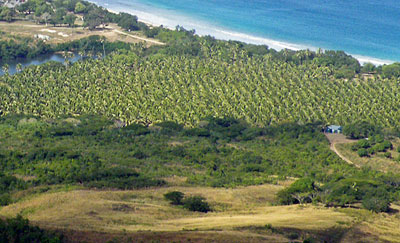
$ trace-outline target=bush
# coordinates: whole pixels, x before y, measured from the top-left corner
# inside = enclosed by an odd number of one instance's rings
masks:
[[[390,194],[386,185],[381,182],[374,181],[374,180],[351,178],[347,178],[337,181],[332,181],[324,185],[322,189],[326,192],[328,192],[326,198],[324,198],[324,203],[329,206],[347,206],[354,203],[363,203],[367,209],[379,206],[377,201],[367,202],[372,198],[376,198],[383,201],[390,202]]]
[[[364,199],[362,203],[363,207],[367,209],[377,213],[382,212],[387,212],[389,209],[390,202],[388,199],[380,197],[370,197],[372,198],[368,198]]]
[[[376,153],[377,152],[376,149],[377,148],[371,147],[367,149],[368,154],[372,155]]]
[[[185,198],[183,202],[183,207],[191,211],[195,211],[207,213],[207,212],[211,211],[211,209],[209,205],[205,200],[206,199],[200,196],[190,196],[192,197]]]
[[[291,240],[295,240],[299,238],[299,237],[298,233],[294,232],[291,233],[286,236]]]
[[[368,140],[364,139],[361,140],[357,142],[357,143],[360,149],[361,148],[369,148],[370,146],[370,142]]]
[[[295,194],[311,194],[319,191],[319,189],[315,184],[314,180],[311,178],[302,178],[300,179],[299,179],[293,183],[288,187],[282,190],[277,193],[277,197],[278,199],[280,204],[287,205],[299,203],[301,202],[292,196]],[[311,202],[311,200],[305,200],[305,202]]]
[[[357,152],[360,157],[367,157],[368,155],[368,151],[366,149],[362,148],[357,151]]]
[[[384,142],[384,137],[380,134],[373,136],[370,138],[371,143],[380,143]]]
[[[164,193],[164,198],[172,202],[169,202],[174,205],[182,205],[183,203],[182,201],[184,197],[184,193],[183,193],[179,191],[171,191],[173,192],[169,192],[165,194]]]
[[[38,227],[30,225],[29,221],[23,218],[19,215],[15,218],[13,218],[4,220],[0,220],[0,242],[53,242],[51,243],[63,242],[63,236],[54,234],[54,233],[43,230]]]
[[[381,133],[381,129],[365,121],[360,121],[362,122],[355,122],[357,123],[347,125],[343,127],[343,134],[352,139],[366,138],[371,136],[376,135]]]
[[[387,150],[384,144],[382,143],[378,143],[380,144],[375,144],[372,148],[377,152],[385,152]]]
[[[384,155],[386,158],[391,158],[392,157],[390,152],[385,152]]]
[[[9,194],[8,193],[4,193],[0,195],[0,206],[5,206],[11,203],[11,198]]]
[[[384,148],[387,149],[393,149],[393,144],[389,141],[386,140],[382,142],[382,146],[386,147]]]
[[[357,143],[351,146],[351,148],[352,151],[358,151],[356,150],[360,149],[360,147],[358,143]]]
[[[135,136],[138,136],[145,135],[151,132],[150,131],[147,127],[146,127],[140,124],[134,124],[136,123],[132,124],[131,124],[123,128],[124,131],[129,131],[129,133]]]

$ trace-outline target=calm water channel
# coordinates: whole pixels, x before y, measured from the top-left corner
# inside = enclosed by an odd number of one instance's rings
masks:
[[[36,58],[30,59],[21,59],[13,60],[5,62],[0,61],[0,76],[5,74],[4,73],[3,68],[4,64],[8,64],[9,74],[11,75],[17,73],[17,66],[19,63],[21,64],[23,69],[31,65],[38,65],[51,61],[64,62],[65,58],[60,54],[50,54],[52,55],[41,56]],[[71,63],[75,62],[81,59],[81,56],[77,54],[74,54],[74,56],[70,58],[68,58]]]

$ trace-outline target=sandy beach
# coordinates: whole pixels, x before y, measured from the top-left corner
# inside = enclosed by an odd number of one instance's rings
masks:
[[[250,34],[242,33],[236,31],[218,27],[205,22],[193,20],[192,18],[185,16],[177,16],[165,10],[157,10],[153,13],[114,6],[106,4],[106,6],[102,5],[104,7],[109,11],[115,13],[126,12],[137,16],[139,21],[151,26],[162,26],[166,28],[173,29],[178,25],[182,26],[186,29],[194,29],[197,35],[202,36],[209,35],[222,40],[234,40],[252,44],[263,45],[267,45],[268,47],[279,51],[283,49],[300,50],[308,49],[314,51],[316,51],[320,48],[309,45],[299,44],[255,36]],[[394,61],[359,55],[348,53],[358,60],[360,64],[371,63],[375,65],[392,64]]]

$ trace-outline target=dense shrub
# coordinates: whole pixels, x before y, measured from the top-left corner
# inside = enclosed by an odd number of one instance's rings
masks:
[[[183,200],[183,207],[191,211],[196,211],[206,213],[210,211],[211,211],[211,209],[209,205],[205,200],[206,199],[200,196],[190,196],[192,197],[188,197]]]
[[[374,207],[379,208],[380,202],[369,199],[376,198],[380,198],[386,202],[390,202],[389,193],[386,186],[381,182],[370,180],[362,179],[348,178],[337,181],[333,181],[325,185],[322,189],[327,192],[326,197],[322,200],[325,204],[333,206],[347,206],[354,203],[361,202],[367,206],[372,208]],[[368,201],[364,203],[365,199]]]
[[[367,138],[371,136],[376,135],[381,133],[381,128],[371,124],[366,121],[362,121],[356,123],[345,125],[343,128],[343,134],[350,138],[355,139],[363,138]]]
[[[357,142],[357,145],[361,148],[366,148],[370,147],[370,142],[368,140],[364,139],[360,140]]]
[[[357,153],[360,157],[367,157],[368,155],[368,151],[366,149],[362,148],[358,150]]]
[[[385,152],[384,155],[386,158],[391,158],[392,156],[390,152]]]
[[[122,129],[125,130],[131,134],[136,136],[145,135],[149,133],[150,133],[150,131],[146,126],[139,124],[131,124],[127,126]]]
[[[311,202],[311,198],[310,197],[314,193],[318,193],[319,189],[315,184],[314,180],[310,178],[301,178],[296,181],[288,187],[282,190],[277,193],[277,197],[279,201],[280,204],[282,204],[286,205],[299,203],[306,202]]]
[[[164,193],[164,198],[168,200],[174,205],[182,205],[183,203],[184,193],[177,191],[171,191],[173,192],[169,192],[165,194]]]
[[[374,212],[378,212],[376,213],[382,212],[386,212],[389,210],[390,200],[386,198],[375,197],[371,197],[363,200],[362,203],[363,207]]]
[[[30,225],[28,220],[23,218],[19,215],[15,218],[13,218],[4,220],[0,220],[0,242],[6,242],[23,243],[27,242],[48,243],[55,243],[62,242],[63,236],[59,235],[43,230],[38,227]]]

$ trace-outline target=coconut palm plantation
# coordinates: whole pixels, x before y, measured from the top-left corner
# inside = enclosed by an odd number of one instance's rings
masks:
[[[8,27],[0,32],[0,61],[3,73],[0,77],[0,242],[400,242],[400,206],[400,128],[399,95],[400,67],[398,63],[376,66],[370,63],[360,64],[358,60],[342,51],[318,50],[274,50],[265,45],[255,45],[234,41],[218,40],[210,36],[197,36],[194,31],[178,26],[174,30],[141,24],[134,15],[113,12],[84,1],[42,1],[30,0],[26,3],[15,2],[16,7],[0,7],[0,25]],[[37,58],[44,54],[59,54],[65,58],[62,62],[50,61],[43,64],[27,66],[17,62],[23,58]],[[30,35],[48,33],[51,41],[46,42]],[[72,36],[71,40],[63,39],[55,32],[61,29]],[[9,73],[11,65],[16,74]]]

